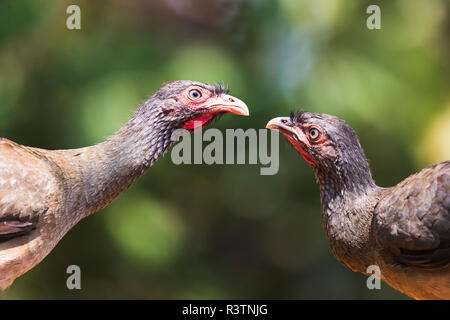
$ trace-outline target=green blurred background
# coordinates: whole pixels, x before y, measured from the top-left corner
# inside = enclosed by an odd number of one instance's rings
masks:
[[[139,105],[166,81],[180,79],[230,84],[231,93],[248,103],[251,117],[226,116],[212,125],[219,128],[264,128],[268,120],[301,108],[310,111],[330,113],[345,119],[357,130],[379,186],[391,186],[422,167],[450,158],[450,125],[449,64],[450,2],[435,0],[360,1],[243,0],[63,1],[0,1],[0,135],[22,144],[51,149],[83,147],[102,141],[125,123]],[[365,277],[342,266],[332,255],[322,229],[318,187],[311,169],[281,137],[279,174],[272,176],[259,176],[259,165],[174,165],[167,155],[160,160],[112,205],[75,226],[44,261],[16,281],[0,298],[204,299],[301,299],[305,298],[348,299],[408,298],[383,283],[381,290],[367,290]],[[82,273],[82,290],[66,289],[66,267],[72,264],[80,265]],[[81,8],[81,30],[69,31],[66,27],[66,7],[77,3]],[[381,30],[368,30],[366,9],[372,3],[381,7]]]

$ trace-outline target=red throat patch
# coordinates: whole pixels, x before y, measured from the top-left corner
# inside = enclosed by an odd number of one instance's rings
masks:
[[[306,162],[310,164],[311,166],[315,166],[315,162],[311,157],[299,144],[299,143],[288,135],[286,134],[284,134],[285,136],[288,140],[302,156]]]
[[[214,114],[205,114],[190,120],[186,122],[183,128],[185,129],[194,131],[201,128],[205,127],[210,120],[214,117]]]

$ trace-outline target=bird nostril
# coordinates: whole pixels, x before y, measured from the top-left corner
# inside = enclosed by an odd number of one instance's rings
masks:
[[[284,125],[285,123],[286,125],[287,121],[286,119],[282,119],[281,121]]]
[[[230,97],[229,100],[231,102],[235,102],[235,100],[234,99]]]

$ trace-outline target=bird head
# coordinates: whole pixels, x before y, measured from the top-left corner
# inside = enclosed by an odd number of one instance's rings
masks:
[[[333,138],[338,128],[346,125],[344,121],[332,116],[299,111],[296,115],[292,113],[290,117],[280,117],[272,119],[266,126],[268,129],[280,131],[311,166],[318,166],[321,162],[328,161],[335,161],[338,155],[337,145]]]
[[[275,118],[269,121],[266,126],[268,129],[280,131],[311,166],[313,166],[317,180],[328,196],[333,193],[339,193],[342,189],[364,191],[375,186],[367,161],[355,131],[343,120],[331,115],[299,111],[289,117],[281,117]]]
[[[272,119],[265,127],[269,129],[281,132],[310,165],[317,169],[336,172],[353,171],[369,171],[367,161],[364,154],[355,131],[343,120],[331,115],[299,111],[289,117],[280,117]]]
[[[141,105],[130,120],[114,135],[109,140],[118,146],[119,150],[128,150],[130,144],[134,149],[132,156],[147,168],[155,162],[174,142],[178,141],[179,136],[174,136],[178,129],[186,129],[191,132],[207,125],[215,118],[226,113],[230,113],[249,116],[248,106],[239,99],[228,94],[228,90],[220,85],[212,85],[196,82],[183,80],[165,83],[160,89]]]
[[[166,119],[171,121],[176,127],[186,129],[192,131],[204,127],[210,123],[213,119],[226,113],[248,116],[249,112],[248,108],[244,102],[237,98],[229,95],[229,90],[221,85],[212,85],[191,81],[182,80],[165,83],[153,97],[157,99],[159,108]]]

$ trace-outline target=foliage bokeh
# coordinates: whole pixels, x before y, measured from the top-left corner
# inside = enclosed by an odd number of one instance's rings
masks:
[[[347,120],[357,131],[379,185],[390,186],[423,167],[450,158],[449,33],[449,1],[394,0],[390,1],[215,0],[95,1],[6,0],[0,2],[0,135],[22,144],[51,149],[77,148],[100,142],[124,124],[139,104],[159,88],[164,81],[183,79],[230,84],[232,94],[247,102],[251,112],[250,118],[226,116],[213,125],[219,128],[263,128],[269,119],[299,109],[334,114]],[[231,299],[246,298],[250,299],[355,298],[362,299],[407,298],[383,283],[382,290],[367,290],[365,277],[342,266],[330,252],[321,223],[319,193],[312,171],[289,145],[281,140],[279,174],[260,177],[258,165],[174,165],[168,155],[162,158],[112,205],[81,222],[70,231],[44,261],[16,281],[0,298],[44,298]],[[79,4],[82,12],[82,30],[69,31],[66,27],[66,9],[69,4]],[[67,290],[65,269],[72,264],[80,265],[82,272],[82,290]],[[371,4],[379,4],[382,14],[382,30],[368,30],[366,8]]]

